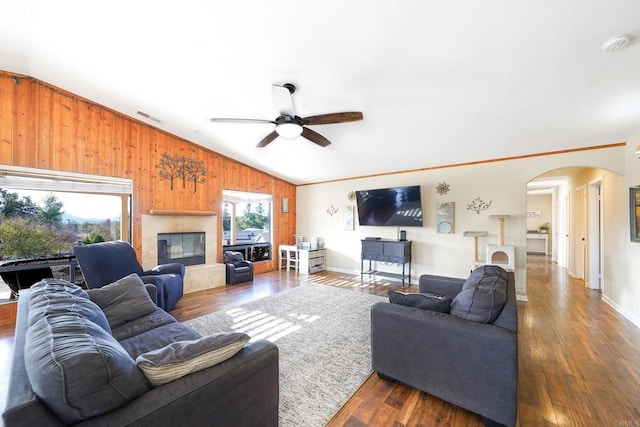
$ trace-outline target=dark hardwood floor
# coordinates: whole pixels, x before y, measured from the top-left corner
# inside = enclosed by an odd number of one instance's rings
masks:
[[[519,423],[521,427],[540,426],[640,426],[640,330],[602,301],[599,292],[586,289],[582,281],[569,278],[565,272],[543,256],[530,256],[528,260],[528,302],[519,302]],[[482,426],[478,416],[402,384],[384,381],[373,374],[330,421],[327,426]],[[182,321],[245,303],[298,286],[301,280],[349,289],[355,292],[385,295],[391,289],[399,289],[399,283],[365,279],[363,284],[358,276],[328,272],[305,276],[291,272],[278,271],[256,276],[253,283],[231,286],[185,295],[171,314]],[[13,328],[0,328],[0,400],[4,403],[13,341]],[[408,290],[417,291],[414,285]]]

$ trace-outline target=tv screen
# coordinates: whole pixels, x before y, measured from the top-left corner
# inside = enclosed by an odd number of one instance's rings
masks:
[[[377,189],[356,191],[356,195],[359,224],[362,226],[423,226],[422,217],[421,195],[420,186],[406,186],[383,189]]]

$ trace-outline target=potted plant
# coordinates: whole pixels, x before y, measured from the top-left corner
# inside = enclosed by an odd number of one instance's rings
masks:
[[[547,234],[549,229],[549,222],[545,223],[539,227],[539,232],[543,234]]]

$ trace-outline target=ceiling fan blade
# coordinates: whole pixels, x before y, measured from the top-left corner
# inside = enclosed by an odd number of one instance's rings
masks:
[[[210,118],[211,122],[228,123],[266,123],[275,124],[275,122],[271,120],[262,119],[240,118]]]
[[[363,118],[363,112],[342,112],[340,113],[333,113],[311,116],[303,118],[307,125],[318,125],[340,123],[362,120]]]
[[[301,136],[323,147],[325,147],[331,144],[331,142],[323,136],[316,132],[308,128],[304,127]]]
[[[273,100],[275,107],[279,114],[282,115],[293,117],[295,116],[292,94],[295,90],[294,86],[290,84],[281,85],[273,84],[272,88],[272,92]]]
[[[256,147],[260,148],[264,147],[270,143],[275,139],[278,137],[278,133],[275,131],[273,131],[264,138],[258,143]]]

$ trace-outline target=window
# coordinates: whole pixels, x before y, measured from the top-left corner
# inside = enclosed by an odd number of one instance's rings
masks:
[[[222,216],[223,220],[223,249],[242,252],[246,259],[253,261],[262,261],[271,259],[272,202],[272,196],[268,194],[223,190]]]
[[[0,165],[0,260],[4,260],[5,270],[42,261],[52,263],[71,256],[73,246],[88,242],[119,239],[130,240],[131,230],[130,211],[132,184],[131,179],[124,179]],[[0,294],[5,293],[4,282],[9,279],[8,272],[2,271],[0,275]]]

